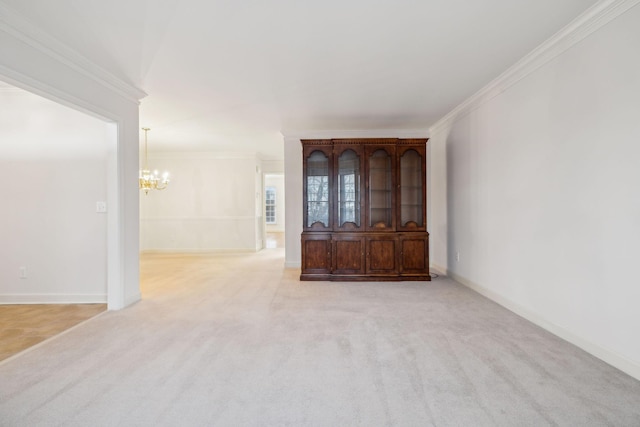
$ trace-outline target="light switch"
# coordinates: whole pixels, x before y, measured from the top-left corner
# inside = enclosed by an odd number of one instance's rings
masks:
[[[96,201],[96,212],[99,213],[106,213],[107,211],[107,206],[106,202],[102,201],[98,201],[97,203]]]

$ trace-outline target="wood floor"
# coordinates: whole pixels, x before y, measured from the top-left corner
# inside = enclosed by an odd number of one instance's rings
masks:
[[[265,249],[285,248],[285,239],[284,232],[266,232],[266,240]]]
[[[106,304],[34,304],[32,305],[0,305],[0,361],[8,358],[72,327],[106,310]]]

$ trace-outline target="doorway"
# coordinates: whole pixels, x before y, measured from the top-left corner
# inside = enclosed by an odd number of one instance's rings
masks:
[[[111,124],[21,89],[3,83],[0,93],[0,178],[4,184],[0,189],[0,197],[8,206],[0,214],[0,234],[4,236],[0,257],[0,303],[106,303],[108,292],[108,232],[109,170],[116,143]]]
[[[265,249],[273,249],[284,248],[285,242],[284,236],[285,228],[285,214],[284,210],[285,204],[285,197],[284,174],[273,174],[269,173],[264,175],[264,201],[263,212],[265,236]]]
[[[0,178],[5,184],[0,189],[0,197],[7,205],[0,215],[0,233],[4,238],[0,254],[0,319],[4,317],[0,353],[7,357],[68,328],[106,309],[108,297],[108,205],[111,189],[110,174],[117,143],[115,125],[6,83],[0,83]]]

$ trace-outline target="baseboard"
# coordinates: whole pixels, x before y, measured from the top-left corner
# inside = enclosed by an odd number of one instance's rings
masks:
[[[127,307],[135,303],[139,302],[142,298],[141,294],[142,293],[138,292],[137,293],[125,299],[124,304],[125,302],[124,307]]]
[[[140,251],[140,254],[209,254],[232,253],[254,253],[260,251],[255,248],[241,248],[219,249],[195,249],[173,248],[167,249],[145,249]]]
[[[594,343],[575,334],[562,327],[550,322],[538,314],[464,277],[449,271],[447,275],[459,283],[477,292],[538,326],[571,343],[614,367],[639,380],[640,380],[640,364],[629,359],[613,351]]]
[[[0,294],[0,305],[17,304],[80,304],[107,303],[107,294]]]
[[[284,263],[285,268],[301,268],[301,261],[285,261],[285,265]]]
[[[434,272],[440,276],[446,276],[448,275],[447,268],[439,265],[437,264],[431,263],[430,266],[430,272]]]

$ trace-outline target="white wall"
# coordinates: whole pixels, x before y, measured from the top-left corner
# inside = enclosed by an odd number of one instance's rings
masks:
[[[285,192],[287,196],[285,202],[285,267],[290,268],[300,268],[301,264],[301,245],[300,238],[303,226],[302,210],[303,194],[303,182],[302,147],[300,142],[301,136],[296,134],[285,134],[284,142],[285,174]]]
[[[117,149],[110,153],[107,175],[108,179],[107,198],[110,206],[107,215],[107,284],[109,309],[119,309],[140,299],[138,248],[138,191],[137,186],[138,164],[138,101],[146,94],[105,72],[18,17],[0,3],[0,80],[93,115],[109,122],[109,136],[117,142]]]
[[[262,160],[261,164],[262,166],[262,172],[266,174],[284,174],[284,160]]]
[[[0,234],[2,241],[0,248],[0,303],[106,302],[107,288],[107,216],[96,212],[96,202],[107,200],[107,159],[109,150],[106,124],[94,118],[18,89],[0,89],[0,183],[0,197],[3,207],[0,211]],[[20,278],[20,268],[25,268],[26,278]]]
[[[167,153],[155,153],[151,152],[153,137],[149,132],[149,168],[171,172],[171,181],[167,189],[160,191],[152,191],[147,195],[141,194],[140,202],[141,222],[141,249],[147,251],[200,252],[221,251],[255,251],[259,244],[261,248],[261,232],[257,228],[261,206],[260,202],[261,174],[256,154],[212,153],[191,153],[187,152]]]
[[[265,176],[265,187],[271,187],[275,188],[276,194],[276,220],[275,224],[266,224],[266,232],[285,232],[285,196],[284,175],[276,175],[270,174]]]
[[[254,234],[254,247],[255,251],[259,251],[265,247],[265,239],[266,233],[264,221],[263,195],[264,189],[264,178],[261,166],[261,162],[257,156],[255,161],[254,186]]]
[[[0,213],[0,233],[3,242],[0,248],[0,303],[83,303],[107,301],[106,215],[96,213],[96,201],[106,201],[106,160],[98,158],[55,159],[12,160],[0,159],[0,198],[4,206]],[[20,279],[19,272],[21,267],[26,268],[27,278]]]
[[[432,248],[446,240],[446,250],[432,251],[432,262],[459,280],[640,379],[640,289],[636,266],[640,236],[640,199],[637,188],[640,181],[640,59],[637,42],[640,38],[640,7],[634,7],[494,97],[487,97],[473,110],[454,119],[452,125],[432,127],[432,161],[439,160],[447,164],[432,169],[432,185],[438,189],[436,205],[446,198],[447,205],[433,208]]]

